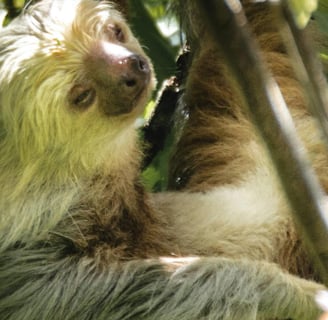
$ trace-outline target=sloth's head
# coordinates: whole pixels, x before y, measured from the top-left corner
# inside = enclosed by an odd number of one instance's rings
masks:
[[[98,2],[90,0],[76,0],[68,1],[54,0],[44,1],[26,10],[22,16],[0,31],[0,144],[5,153],[10,153],[14,161],[31,163],[46,158],[54,164],[74,166],[82,164],[86,167],[93,166],[104,161],[108,161],[118,153],[119,157],[125,157],[125,143],[129,148],[129,137],[133,136],[135,119],[141,114],[155,84],[152,66],[137,40],[131,32],[124,19],[110,3]]]

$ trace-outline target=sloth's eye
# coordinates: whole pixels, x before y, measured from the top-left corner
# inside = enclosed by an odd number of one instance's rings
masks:
[[[88,87],[77,85],[71,89],[69,96],[70,103],[77,109],[84,110],[88,108],[94,103],[96,96],[96,94],[95,89]]]
[[[113,39],[119,42],[120,42],[124,43],[126,39],[125,40],[125,36],[124,32],[121,27],[116,24],[108,24],[107,27],[107,31]]]

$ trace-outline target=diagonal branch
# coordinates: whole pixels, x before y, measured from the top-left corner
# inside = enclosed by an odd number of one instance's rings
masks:
[[[309,105],[313,114],[315,115],[320,124],[319,128],[322,130],[322,134],[325,139],[326,144],[328,145],[328,89],[322,66],[313,47],[314,46],[309,37],[310,35],[303,29],[298,28],[295,22],[291,12],[288,7],[286,2],[281,3],[272,1],[271,6],[278,18],[278,25],[281,35],[288,50],[295,71],[309,99]]]

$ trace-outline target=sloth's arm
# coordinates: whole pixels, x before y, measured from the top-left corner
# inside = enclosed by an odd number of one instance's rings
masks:
[[[154,320],[243,319],[284,319],[288,318],[309,320],[317,318],[318,312],[313,296],[322,286],[287,274],[273,264],[243,260],[231,260],[223,258],[200,258],[145,260],[115,263],[96,267],[93,258],[60,257],[57,251],[50,253],[49,247],[36,250],[18,249],[2,254],[0,258],[0,319],[36,319],[41,320],[62,319],[105,319],[116,320],[133,319]]]

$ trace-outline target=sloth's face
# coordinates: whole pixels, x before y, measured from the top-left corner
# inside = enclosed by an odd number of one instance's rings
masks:
[[[151,63],[138,42],[131,32],[123,17],[109,3],[90,0],[63,1],[59,0],[45,0],[27,10],[25,14],[0,31],[0,129],[7,133],[7,138],[16,139],[14,143],[20,151],[26,149],[26,153],[39,155],[47,150],[61,155],[78,153],[91,155],[120,144],[122,135],[129,128],[133,127],[135,120],[141,113],[150,96],[155,84],[155,79]]]
[[[112,116],[118,116],[130,113],[136,108],[141,109],[145,102],[145,98],[149,97],[149,92],[152,88],[152,70],[147,58],[138,51],[127,49],[123,42],[125,37],[123,32],[118,25],[109,25],[108,27],[114,35],[114,40],[96,42],[84,60],[87,78],[81,81],[77,81],[69,93],[68,100],[73,108],[82,111],[89,108],[97,101],[98,106],[105,115]]]
[[[93,41],[89,41],[87,51],[81,56],[82,70],[78,72],[79,76],[75,80],[68,94],[68,100],[72,109],[81,112],[90,108],[96,104],[100,111],[107,116],[123,116],[132,113],[140,113],[154,87],[154,78],[152,65],[126,24],[121,17],[116,16],[112,16],[104,22],[98,35]]]

